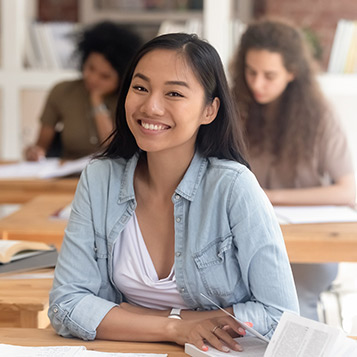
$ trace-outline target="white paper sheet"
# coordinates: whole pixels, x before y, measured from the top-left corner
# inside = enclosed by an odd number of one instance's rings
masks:
[[[301,317],[295,314],[288,312],[284,312],[276,329],[268,345],[255,336],[238,338],[235,340],[244,348],[243,352],[237,352],[232,350],[228,353],[221,352],[210,346],[206,353],[191,344],[185,344],[185,352],[193,357],[222,357],[226,356],[237,357],[287,357],[291,356],[298,357],[310,357],[314,356],[325,357],[348,357],[357,356],[357,341],[347,337],[343,332],[335,327],[329,326],[323,323]]]
[[[285,311],[263,357],[289,356],[302,357],[318,356],[325,357],[348,357],[357,356],[357,342],[345,336],[343,332],[335,327],[329,326],[320,322],[301,317],[296,315]]]
[[[23,357],[91,357],[167,357],[167,354],[157,354],[129,353],[116,353],[93,351],[87,350],[85,346],[63,346],[31,347],[18,346],[14,345],[0,344],[0,356]]]
[[[274,210],[280,224],[298,224],[317,223],[340,222],[357,222],[357,211],[347,206],[274,206]]]
[[[26,179],[37,178],[41,179],[61,177],[81,172],[90,161],[90,157],[85,157],[75,160],[67,161],[63,161],[57,158],[44,159],[37,162],[21,162],[13,164],[0,165],[0,179]]]

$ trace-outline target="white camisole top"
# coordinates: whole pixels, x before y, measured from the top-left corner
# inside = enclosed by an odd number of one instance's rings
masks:
[[[122,292],[129,303],[153,309],[168,309],[173,307],[180,308],[188,308],[183,300],[177,288],[174,269],[174,265],[169,275],[165,278],[159,279],[153,263],[140,230],[135,212],[121,234],[114,247],[113,266],[113,279],[118,289]]]

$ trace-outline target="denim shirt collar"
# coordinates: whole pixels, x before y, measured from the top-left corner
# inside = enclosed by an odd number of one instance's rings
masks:
[[[190,201],[193,201],[194,197],[201,182],[204,174],[206,170],[208,164],[208,160],[202,156],[196,151],[194,156],[183,178],[174,192]]]
[[[193,200],[207,167],[208,163],[207,159],[203,157],[196,151],[192,160],[183,178],[176,189],[175,193],[191,201]],[[125,166],[124,172],[121,179],[119,196],[118,203],[122,203],[131,200],[135,199],[134,185],[133,184],[135,171],[139,157],[139,154],[135,154],[128,160]]]
[[[120,187],[118,203],[122,203],[131,200],[135,200],[134,183],[134,177],[135,171],[139,157],[139,154],[135,154],[127,161],[124,170],[121,180]]]

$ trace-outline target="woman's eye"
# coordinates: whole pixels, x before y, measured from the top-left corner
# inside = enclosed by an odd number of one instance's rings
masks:
[[[275,76],[273,75],[267,75],[266,78],[267,80],[271,81],[275,79]]]
[[[146,90],[144,87],[136,85],[137,86],[133,86],[134,89],[141,92],[143,91],[147,91]]]
[[[171,97],[183,97],[183,95],[179,94],[181,93],[175,92],[170,92],[167,94]]]

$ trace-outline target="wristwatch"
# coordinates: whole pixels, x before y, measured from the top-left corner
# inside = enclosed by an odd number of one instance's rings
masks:
[[[172,308],[168,317],[169,318],[175,319],[179,319],[181,320],[182,318],[180,314],[181,313],[181,309],[177,308]]]
[[[109,110],[105,104],[103,103],[100,104],[92,108],[93,112],[94,115],[101,114],[109,115]]]

